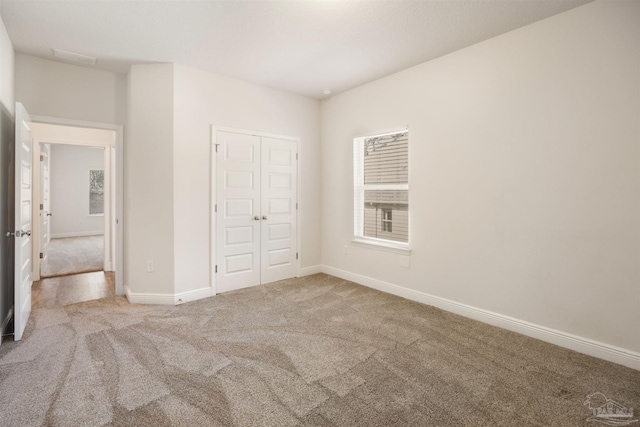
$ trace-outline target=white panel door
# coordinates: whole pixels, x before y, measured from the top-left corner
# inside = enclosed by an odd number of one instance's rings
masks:
[[[219,131],[215,134],[217,143],[215,184],[216,192],[216,210],[215,214],[216,227],[216,292],[218,293],[271,282],[297,276],[297,141],[259,136],[250,134]]]
[[[31,309],[32,261],[32,241],[31,237],[32,223],[31,215],[32,211],[32,152],[31,119],[21,103],[16,103],[15,160],[15,244],[14,309],[14,340],[20,340],[22,336],[28,320]]]
[[[48,257],[48,246],[50,242],[51,207],[50,194],[50,144],[42,144],[40,149],[41,153],[41,160],[40,164],[41,170],[41,179],[42,183],[41,188],[41,199],[42,205],[40,211],[42,229],[41,252],[42,254],[40,264],[40,272],[42,272],[45,267]]]
[[[224,132],[217,132],[216,181],[217,193],[216,236],[217,292],[224,292],[260,284],[260,138],[252,135]]]
[[[261,283],[268,283],[296,276],[297,272],[297,215],[296,211],[297,179],[297,164],[296,160],[297,146],[296,141],[270,138],[262,138],[261,181]]]

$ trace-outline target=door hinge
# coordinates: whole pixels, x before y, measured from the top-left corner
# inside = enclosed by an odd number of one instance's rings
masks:
[[[41,251],[39,254],[39,258],[42,259],[43,259],[43,254]]]
[[[43,204],[40,204],[40,210],[43,210]]]
[[[296,255],[296,261],[299,257],[299,255],[297,252]]]
[[[215,273],[219,272],[218,271],[218,267],[219,266],[215,265]]]
[[[40,157],[40,161],[44,161],[44,155],[41,154]]]
[[[217,204],[215,204],[214,207],[214,212],[218,213],[217,212]]]
[[[296,160],[298,160],[298,153],[296,153]]]
[[[298,210],[298,202],[296,202],[296,210]]]
[[[217,154],[218,150],[218,146],[221,144],[214,144],[215,146],[215,151]]]

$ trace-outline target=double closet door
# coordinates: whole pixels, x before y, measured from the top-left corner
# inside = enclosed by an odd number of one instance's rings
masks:
[[[217,293],[263,284],[297,276],[297,140],[282,139],[235,132],[216,131],[216,172],[215,176],[216,198],[215,206],[216,240],[215,272]]]

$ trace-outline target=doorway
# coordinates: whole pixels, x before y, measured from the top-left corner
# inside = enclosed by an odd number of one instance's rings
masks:
[[[123,294],[124,286],[122,282],[123,268],[123,234],[122,225],[119,220],[123,214],[123,128],[119,125],[96,123],[40,116],[32,118],[21,103],[16,102],[15,117],[15,131],[13,169],[13,191],[14,206],[13,231],[7,232],[7,237],[15,237],[13,254],[14,262],[14,340],[18,341],[22,338],[32,307],[32,288],[35,269],[34,265],[39,263],[39,251],[42,247],[34,245],[33,239],[42,237],[42,223],[39,218],[44,211],[41,193],[33,188],[39,184],[40,167],[36,167],[40,162],[40,144],[62,143],[74,145],[85,145],[90,138],[80,138],[69,137],[69,129],[76,129],[76,136],[96,130],[107,130],[110,137],[108,141],[104,141],[105,164],[110,174],[109,184],[115,189],[107,199],[109,204],[108,214],[105,210],[105,226],[112,221],[114,225],[110,226],[109,239],[105,239],[105,244],[112,253],[110,269],[115,270],[115,294]],[[47,129],[36,141],[37,131],[41,126]],[[37,173],[38,179],[34,179]]]
[[[214,129],[214,163],[215,167],[214,182],[215,194],[214,219],[215,241],[214,270],[216,293],[224,292],[271,282],[297,276],[299,269],[298,243],[297,239],[298,209],[297,179],[298,173],[298,140],[294,138],[228,129]]]
[[[118,129],[79,126],[66,120],[61,124],[52,122],[58,119],[33,117],[33,161],[39,160],[40,166],[34,168],[34,200],[33,298],[33,308],[63,305],[111,296],[122,292],[122,280],[117,281],[122,271],[122,262],[118,263],[122,242],[118,235],[121,228],[118,213],[121,208],[122,193],[118,194],[118,161],[117,146],[119,134]]]
[[[39,216],[34,215],[35,220],[40,220],[41,230],[34,242],[39,249],[39,272],[34,270],[34,279],[55,277],[88,272],[109,271],[111,263],[111,255],[104,245],[109,238],[108,230],[105,226],[105,210],[108,205],[110,189],[105,183],[109,179],[105,163],[104,147],[84,146],[60,144],[40,143],[40,160],[39,191],[41,195]]]

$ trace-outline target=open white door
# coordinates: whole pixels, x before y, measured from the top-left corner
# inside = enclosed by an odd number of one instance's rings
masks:
[[[40,148],[41,191],[40,219],[42,224],[41,231],[41,238],[40,273],[44,270],[48,256],[48,246],[50,242],[51,207],[50,196],[50,144],[42,144]]]
[[[15,265],[14,285],[15,287],[14,298],[14,340],[21,340],[31,309],[32,263],[31,215],[32,211],[32,152],[31,121],[27,112],[21,103],[16,103],[15,158]]]

